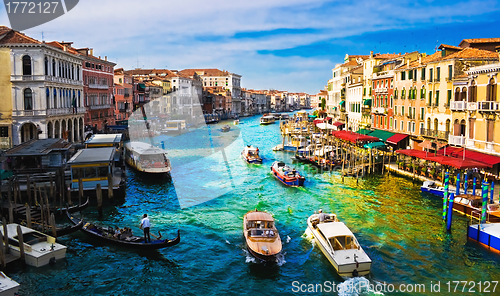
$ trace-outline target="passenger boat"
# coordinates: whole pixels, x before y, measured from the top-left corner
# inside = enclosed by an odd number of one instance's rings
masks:
[[[164,134],[170,134],[168,135],[175,134],[180,134],[186,131],[186,121],[184,120],[170,120],[165,122],[164,126],[161,133]]]
[[[456,212],[477,218],[481,217],[482,203],[482,198],[483,197],[469,194],[459,194],[454,197],[453,208]],[[493,204],[489,204],[489,199],[488,201],[486,215],[486,221],[491,223],[500,222],[500,208],[498,203]]]
[[[230,126],[228,125],[224,125],[221,129],[222,132],[229,132],[230,130]]]
[[[125,159],[126,163],[136,170],[140,172],[155,174],[160,174],[169,173],[171,170],[170,162],[167,156],[167,151],[147,143],[136,141],[125,143]]]
[[[343,277],[354,277],[366,275],[370,273],[372,261],[362,248],[353,234],[343,222],[339,222],[335,214],[313,214],[307,220],[308,229],[311,231],[317,244],[325,256],[336,270],[339,275]],[[324,215],[324,221],[320,223],[320,215]]]
[[[108,175],[111,174],[111,179],[113,190],[118,190],[123,193],[125,186],[124,171],[120,168],[115,166],[114,158],[116,151],[115,147],[105,147],[101,148],[80,149],[68,162],[71,170],[71,191],[79,191],[79,179],[82,179],[83,187],[84,191],[90,191],[94,192],[97,184],[101,184],[101,189],[108,189]]]
[[[248,251],[255,257],[265,261],[275,261],[277,255],[282,251],[282,242],[279,233],[275,226],[274,219],[269,213],[256,210],[254,211],[250,211],[244,215],[243,224],[244,234]]]
[[[248,164],[260,164],[262,163],[262,159],[259,155],[259,149],[250,145],[247,145],[242,152],[242,156]]]
[[[159,232],[159,236],[155,239],[148,243],[144,241],[144,236],[135,236],[130,232],[119,236],[115,236],[115,229],[108,227],[102,227],[86,222],[81,230],[83,232],[87,235],[105,242],[137,249],[148,250],[159,249],[176,245],[180,242],[180,230],[177,231],[177,237],[173,239],[161,239],[161,233]],[[79,223],[78,219],[67,212],[68,219],[74,224]],[[152,233],[151,237],[155,237]]]
[[[305,177],[301,176],[300,173],[288,166],[284,163],[282,162],[276,161],[272,164],[271,168],[271,172],[272,170],[274,176],[284,184],[288,186],[302,186],[304,185]]]
[[[238,125],[239,123],[239,119],[235,119],[233,122],[234,125]]]
[[[267,125],[275,123],[275,117],[271,115],[266,115],[268,116],[263,116],[260,120],[260,124],[263,125]]]
[[[15,223],[7,225],[7,235],[9,239],[9,245],[11,253],[15,256],[20,256],[19,239],[17,232],[17,227],[20,226],[22,232],[26,264],[31,266],[38,267],[44,266],[59,259],[65,258],[67,248],[64,245],[57,243],[55,238],[32,229],[31,229]],[[3,228],[0,228],[1,234],[5,236]],[[75,221],[77,224],[79,221]]]

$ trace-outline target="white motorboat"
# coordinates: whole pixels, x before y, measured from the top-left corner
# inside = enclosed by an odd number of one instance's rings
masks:
[[[366,254],[354,235],[344,223],[338,221],[335,214],[312,214],[307,220],[308,229],[312,232],[315,240],[323,253],[336,270],[339,275],[343,277],[354,277],[366,275],[370,273],[371,265],[372,262],[368,255]],[[320,223],[320,215],[324,215],[324,220]]]
[[[2,272],[0,270],[0,296],[13,296],[18,295],[19,285],[20,287],[19,283],[16,282],[7,276]]]
[[[274,124],[275,122],[275,117],[271,115],[269,116],[264,116],[260,119],[260,123],[261,125],[265,125]]]
[[[259,149],[256,147],[249,145],[245,147],[241,154],[247,163],[252,164],[262,164],[262,159],[259,155]]]
[[[169,173],[171,169],[170,161],[167,157],[167,151],[147,143],[135,141],[133,142],[129,142],[125,144],[125,161],[133,168],[140,172],[156,174]]]
[[[23,236],[23,241],[25,256],[25,261],[27,265],[38,267],[44,266],[59,259],[65,258],[67,247],[56,242],[55,238],[18,224],[7,224],[7,233],[9,240],[9,245],[11,253],[15,256],[20,256],[19,238],[17,232],[17,226],[20,226]],[[2,226],[0,230],[4,236],[3,227]]]

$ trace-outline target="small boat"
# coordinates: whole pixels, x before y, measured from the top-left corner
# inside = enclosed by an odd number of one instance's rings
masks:
[[[65,258],[67,248],[64,245],[57,243],[55,238],[45,234],[18,224],[7,224],[7,235],[9,239],[9,245],[11,253],[15,256],[20,256],[19,239],[17,232],[17,227],[20,226],[22,232],[26,264],[31,266],[38,267],[44,266],[59,259]],[[2,235],[4,235],[2,227],[1,229]]]
[[[265,125],[274,124],[275,122],[275,117],[271,115],[267,115],[269,116],[264,116],[260,119],[260,123],[261,125]]]
[[[177,237],[173,239],[161,239],[161,234],[154,240],[148,243],[144,241],[144,236],[134,236],[131,231],[125,234],[119,236],[115,236],[115,229],[108,227],[103,227],[86,222],[83,226],[81,230],[83,232],[87,235],[105,242],[109,242],[109,243],[145,250],[159,249],[176,245],[180,242],[180,230],[177,231]],[[78,219],[67,212],[68,219],[74,224],[79,223]]]
[[[434,181],[424,181],[422,186],[421,187],[421,191],[424,192],[436,195],[442,197],[444,196],[444,187],[439,186],[438,187]]]
[[[317,244],[325,256],[330,262],[336,270],[339,275],[343,277],[354,277],[366,275],[370,273],[372,261],[362,248],[353,234],[343,222],[339,222],[335,214],[325,214],[321,213],[311,215],[307,220],[308,229],[311,231]],[[324,221],[320,222],[321,215],[324,215]]]
[[[456,211],[460,213],[468,216],[472,216],[476,218],[480,218],[482,209],[482,197],[470,194],[459,194],[454,197],[453,208]],[[492,223],[496,223],[500,222],[500,208],[499,203],[489,204],[489,199],[487,203],[486,216],[486,221]]]
[[[174,134],[180,134],[186,131],[186,121],[184,120],[168,120],[164,125],[164,127],[161,132],[162,134],[166,134],[170,135]]]
[[[265,261],[275,261],[277,255],[282,251],[282,244],[280,236],[275,226],[274,219],[269,213],[256,210],[248,212],[244,215],[243,224],[244,234],[248,251],[255,257]]]
[[[20,285],[2,272],[0,270],[0,296],[15,296],[19,295],[18,293],[19,287]]]
[[[276,161],[271,165],[271,170],[274,176],[284,184],[288,186],[302,186],[304,185],[305,177],[301,176],[300,173],[288,166],[284,163],[282,162]]]
[[[171,169],[170,162],[167,156],[167,151],[147,143],[135,141],[133,142],[129,142],[125,144],[125,160],[128,165],[140,172],[155,174],[160,174],[169,173]]]
[[[230,130],[230,126],[228,125],[224,125],[221,129],[222,132],[229,132]]]
[[[246,162],[250,164],[260,164],[262,163],[262,159],[259,155],[259,149],[250,145],[247,145],[241,153]]]
[[[234,125],[238,125],[239,123],[239,119],[235,119],[233,122]]]

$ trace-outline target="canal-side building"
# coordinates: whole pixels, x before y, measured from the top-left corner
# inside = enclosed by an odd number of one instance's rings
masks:
[[[2,67],[0,67],[0,99],[2,103],[0,107],[0,135],[2,148],[8,148],[32,139],[63,138],[71,142],[82,141],[85,109],[83,102],[83,92],[82,57],[76,54],[67,46],[59,48],[37,40],[9,28],[0,26],[0,60]]]
[[[128,120],[133,110],[133,80],[131,76],[125,72],[123,68],[119,68],[114,70],[114,86],[115,108],[115,123],[119,125],[127,125]]]
[[[500,155],[500,104],[498,101],[500,97],[500,89],[498,86],[498,80],[500,76],[500,63],[496,63],[473,67],[466,71],[467,77],[467,86],[455,89],[455,95],[454,99],[451,103],[453,126],[453,134],[450,135],[450,144],[490,154]],[[467,91],[462,91],[465,87]]]
[[[360,127],[362,116],[361,108],[363,99],[363,66],[362,64],[348,71],[346,76],[345,89],[345,111],[346,117],[345,121],[347,130],[356,131],[361,128]]]

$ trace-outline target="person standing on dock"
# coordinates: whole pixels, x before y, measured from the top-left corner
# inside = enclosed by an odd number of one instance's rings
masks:
[[[151,242],[150,235],[150,229],[151,225],[148,217],[146,213],[145,215],[144,213],[143,218],[141,221],[140,228],[142,228],[144,231],[144,239],[145,243],[149,243]]]

